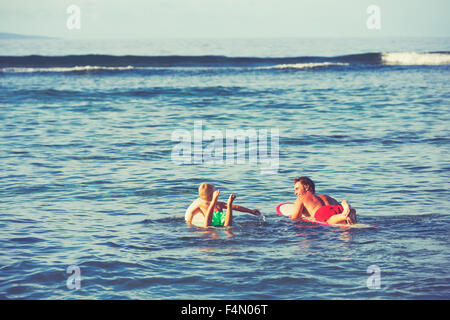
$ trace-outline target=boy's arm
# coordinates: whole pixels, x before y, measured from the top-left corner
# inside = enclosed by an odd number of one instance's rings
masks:
[[[293,220],[301,219],[304,208],[303,201],[304,200],[300,197],[298,197],[295,202],[294,211],[291,217],[292,221]]]
[[[217,204],[219,195],[220,195],[220,191],[218,190],[217,190],[213,192],[213,194],[212,199],[206,213],[205,214],[204,227],[206,227],[211,226],[212,218],[214,209]]]

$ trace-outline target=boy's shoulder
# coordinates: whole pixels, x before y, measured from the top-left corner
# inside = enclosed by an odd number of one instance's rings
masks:
[[[204,204],[206,202],[200,198],[198,198],[196,199],[192,202],[192,205],[199,206]]]
[[[187,214],[190,211],[195,209],[196,208],[200,207],[200,204],[201,206],[203,200],[199,198],[198,198],[194,200],[189,206],[186,211]]]

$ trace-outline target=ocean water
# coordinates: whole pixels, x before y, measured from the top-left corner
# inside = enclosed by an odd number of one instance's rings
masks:
[[[111,41],[41,40],[0,40],[0,299],[450,299],[450,218],[447,202],[450,198],[450,39],[374,39],[136,40]],[[378,226],[374,229],[344,229],[294,222],[275,214],[277,204],[295,200],[292,178],[306,174],[316,182],[316,190],[342,200],[347,199],[357,211],[359,222]],[[224,202],[230,193],[237,194],[236,204],[261,210],[263,218],[235,211],[234,227],[204,229],[185,225],[183,213],[196,196],[200,182],[214,183]],[[258,157],[253,163],[249,153],[241,162],[235,149],[229,162],[225,156],[227,143],[218,143],[218,163],[203,160],[211,140],[198,142],[198,123],[202,132],[217,130],[224,136],[232,129],[278,132],[278,140],[267,139],[269,158]],[[175,160],[176,132],[188,133],[192,153],[188,153],[185,164]],[[72,280],[79,274],[78,288]]]

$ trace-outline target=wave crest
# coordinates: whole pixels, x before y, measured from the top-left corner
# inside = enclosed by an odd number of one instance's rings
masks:
[[[16,67],[2,68],[1,71],[7,73],[23,73],[44,72],[76,72],[99,71],[116,71],[131,70],[135,68],[133,66],[119,67],[95,66],[86,65],[88,66],[61,67],[38,68],[28,67]]]
[[[382,63],[386,65],[445,65],[450,64],[450,54],[446,53],[428,53],[406,52],[393,52],[387,53],[382,53]]]
[[[263,69],[309,69],[325,67],[336,66],[346,66],[350,65],[348,63],[330,62],[320,62],[318,63],[305,63],[285,64],[281,64],[272,66],[262,67],[260,68]]]
[[[332,57],[312,56],[284,57],[238,57],[216,56],[122,56],[100,55],[42,56],[0,56],[0,71],[4,73],[63,72],[110,72],[134,70],[140,72],[145,72],[164,69],[183,68],[220,69],[218,68],[235,69],[323,69],[330,67],[354,67],[359,68],[367,66],[400,65],[410,66],[419,65],[450,65],[450,52],[431,52],[427,53],[411,52],[375,52],[371,53],[362,53]]]

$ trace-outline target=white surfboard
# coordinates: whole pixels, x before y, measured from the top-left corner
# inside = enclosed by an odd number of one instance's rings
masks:
[[[192,224],[198,227],[204,227],[204,218],[203,214],[199,213],[197,213],[193,218],[191,222],[191,224]]]

